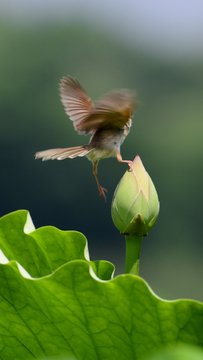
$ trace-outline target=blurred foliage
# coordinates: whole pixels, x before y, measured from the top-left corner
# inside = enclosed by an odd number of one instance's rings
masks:
[[[53,23],[30,27],[12,23],[4,19],[0,23],[1,72],[0,93],[1,143],[1,201],[0,216],[23,207],[29,210],[36,226],[53,225],[65,230],[79,230],[87,236],[93,259],[106,259],[116,264],[117,274],[124,271],[125,245],[122,237],[114,227],[110,215],[111,200],[115,188],[126,169],[126,164],[120,164],[114,159],[102,160],[99,165],[99,177],[101,185],[108,189],[107,204],[99,196],[91,165],[87,159],[81,159],[47,162],[34,161],[34,152],[50,148],[74,146],[87,143],[89,139],[78,135],[74,130],[71,122],[65,113],[58,94],[58,84],[61,78],[69,74],[77,77],[89,95],[94,100],[111,90],[117,88],[129,88],[136,89],[141,105],[134,116],[132,129],[121,150],[124,159],[132,159],[139,154],[156,187],[161,203],[161,211],[156,225],[148,237],[144,239],[142,250],[140,274],[160,296],[168,298],[187,297],[203,300],[202,276],[203,267],[202,260],[202,210],[203,196],[201,188],[203,175],[202,166],[203,143],[202,139],[203,127],[203,71],[202,58],[194,62],[173,63],[153,58],[135,47],[130,47],[95,29],[79,23]]]

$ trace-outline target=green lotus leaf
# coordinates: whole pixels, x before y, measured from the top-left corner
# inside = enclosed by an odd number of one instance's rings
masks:
[[[1,229],[0,238],[1,247],[8,258],[17,258],[4,264],[0,264],[0,359],[45,359],[53,356],[66,358],[95,360],[96,359],[140,360],[151,356],[158,350],[170,345],[182,343],[203,346],[203,303],[191,300],[165,301],[156,296],[145,281],[140,277],[132,275],[120,275],[112,279],[107,280],[99,278],[100,266],[98,262],[92,264],[85,255],[86,243],[83,235],[75,232],[62,232],[54,228],[45,227],[26,234],[28,213],[24,211],[19,211],[0,219],[0,225]],[[106,262],[101,262],[106,270],[100,270],[107,279],[113,266]],[[18,263],[22,265],[30,275],[23,275]]]

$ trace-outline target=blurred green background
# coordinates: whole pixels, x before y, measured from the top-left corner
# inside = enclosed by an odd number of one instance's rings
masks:
[[[124,239],[113,225],[110,214],[112,196],[117,184],[127,168],[126,164],[120,164],[113,158],[100,161],[99,167],[99,178],[101,185],[108,189],[107,204],[99,195],[95,180],[92,174],[92,165],[85,157],[72,160],[43,162],[34,160],[34,152],[51,148],[75,146],[87,143],[90,138],[78,135],[74,130],[72,123],[65,113],[59,97],[58,86],[60,79],[68,74],[77,77],[91,98],[95,100],[112,89],[121,88],[135,89],[141,104],[134,116],[132,130],[120,150],[124,159],[132,159],[139,154],[156,187],[161,203],[161,211],[155,227],[144,240],[141,255],[140,274],[160,297],[172,299],[185,297],[203,301],[202,273],[203,269],[202,190],[203,174],[202,163],[203,141],[203,52],[188,49],[188,56],[176,53],[177,47],[165,45],[165,51],[160,44],[144,46],[139,35],[132,27],[130,37],[121,36],[125,24],[113,30],[104,26],[98,26],[87,18],[65,15],[54,18],[54,14],[44,17],[40,13],[40,21],[30,21],[25,15],[16,17],[8,11],[1,15],[0,28],[0,109],[1,129],[0,134],[1,188],[0,216],[19,209],[28,209],[36,227],[52,225],[64,230],[78,230],[85,234],[88,240],[91,259],[106,259],[116,264],[116,274],[124,272],[125,247]]]

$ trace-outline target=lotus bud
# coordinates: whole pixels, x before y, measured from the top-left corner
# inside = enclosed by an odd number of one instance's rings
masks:
[[[136,156],[132,164],[132,168],[127,171],[122,178],[115,191],[112,203],[112,218],[115,225],[122,234],[127,235],[145,236],[154,225],[158,216],[159,210],[159,202],[157,193],[153,183],[150,177],[146,171],[139,156]]]

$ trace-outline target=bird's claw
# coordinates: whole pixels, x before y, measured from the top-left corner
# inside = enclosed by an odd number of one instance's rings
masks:
[[[100,196],[103,196],[106,202],[106,197],[105,192],[108,192],[107,189],[104,188],[100,186],[99,188]]]
[[[128,162],[128,168],[129,166],[128,171],[133,171],[133,162],[131,161]]]

